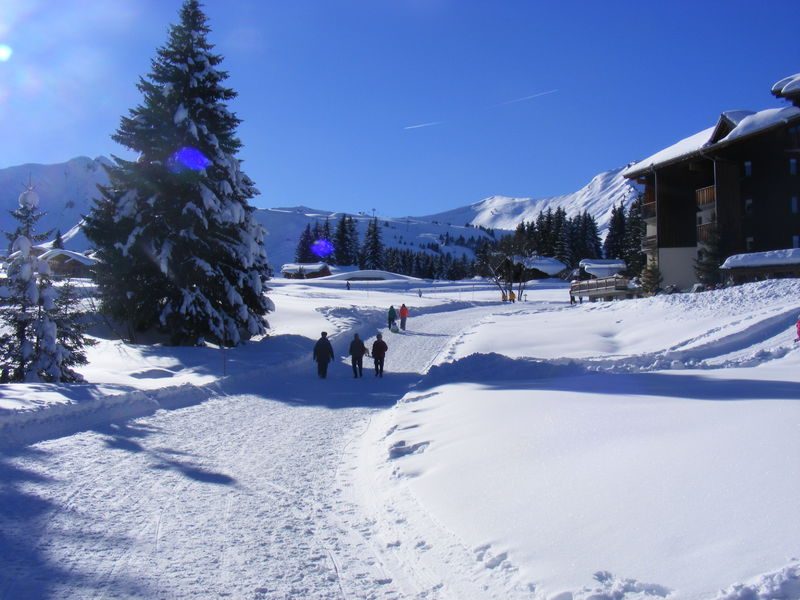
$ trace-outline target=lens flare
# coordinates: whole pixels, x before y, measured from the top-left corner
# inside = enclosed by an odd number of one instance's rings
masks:
[[[329,240],[325,239],[320,239],[313,242],[311,248],[311,252],[315,255],[321,258],[326,258],[331,255],[334,251],[334,246]]]
[[[7,62],[11,57],[13,53],[12,48],[9,46],[4,44],[0,44],[0,62]]]
[[[174,173],[179,173],[187,170],[200,171],[205,169],[213,163],[199,150],[192,147],[183,147],[170,156],[167,163],[170,170]]]

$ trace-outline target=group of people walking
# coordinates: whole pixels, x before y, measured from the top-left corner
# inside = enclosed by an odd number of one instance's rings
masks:
[[[376,377],[383,377],[385,357],[389,347],[382,338],[382,334],[379,332],[370,352],[357,332],[350,344],[349,351],[354,378],[363,377],[363,359],[365,355],[373,358]],[[317,363],[318,377],[326,378],[329,363],[335,359],[334,351],[326,332],[323,331],[313,350],[313,358]]]
[[[349,347],[349,352],[354,378],[363,377],[363,356],[371,357],[374,361],[375,377],[383,377],[385,357],[389,347],[384,340],[382,334],[378,333],[370,351],[357,332],[355,333]],[[318,377],[326,379],[329,364],[333,361],[335,357],[332,345],[327,336],[327,332],[322,331],[320,339],[316,343],[313,350],[313,359],[317,364]],[[392,304],[388,310],[388,326],[391,331],[397,331],[396,321],[399,315],[401,330],[405,330],[409,312],[408,307],[403,303],[398,312]]]

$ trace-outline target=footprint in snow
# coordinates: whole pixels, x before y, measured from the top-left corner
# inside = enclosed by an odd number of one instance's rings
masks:
[[[430,442],[423,442],[407,445],[405,441],[401,440],[392,445],[389,449],[389,459],[392,460],[413,454],[422,453],[430,444]]]

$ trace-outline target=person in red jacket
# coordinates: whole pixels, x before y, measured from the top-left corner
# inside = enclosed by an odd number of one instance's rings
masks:
[[[382,378],[383,374],[385,356],[388,349],[386,342],[382,338],[382,334],[378,332],[376,341],[373,343],[371,352],[375,366],[375,376]]]
[[[402,304],[399,310],[400,322],[400,329],[405,331],[406,327],[406,321],[409,314],[409,310],[405,304]]]
[[[800,316],[798,316],[798,319],[796,325],[797,333],[797,337],[795,341],[796,342],[800,341]]]

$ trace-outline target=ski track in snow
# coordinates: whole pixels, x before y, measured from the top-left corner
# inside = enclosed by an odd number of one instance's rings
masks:
[[[379,430],[389,413],[384,409],[403,398],[408,402],[425,397],[417,385],[434,365],[450,362],[463,338],[503,314],[552,310],[547,304],[477,305],[461,302],[412,313],[406,333],[383,333],[389,347],[384,380],[373,378],[370,359],[365,359],[365,378],[352,382],[348,365],[333,364],[329,381],[303,382],[308,397],[298,398],[291,379],[313,377],[313,364],[304,357],[286,361],[284,374],[258,374],[221,387],[223,394],[198,404],[96,429],[0,454],[0,565],[0,598],[188,598],[192,597],[273,598],[481,598],[536,597],[536,583],[520,581],[510,552],[489,543],[473,549],[435,520],[407,491],[401,505],[411,512],[405,515],[370,481],[374,476],[360,436]],[[664,364],[739,366],[782,356],[777,339],[785,336],[785,319],[795,308],[734,326],[731,334],[714,344],[703,342],[708,333],[649,356],[574,361],[587,367],[618,371],[663,368]],[[336,307],[322,312],[331,325],[336,353],[342,355],[353,327],[380,329],[385,323],[383,310]],[[600,588],[575,592],[574,598],[614,598],[668,595],[665,587],[618,579],[601,571]],[[386,469],[409,454],[424,452],[433,441],[409,446],[392,430],[382,429]],[[750,356],[743,350],[761,344],[762,355]],[[394,468],[394,476],[414,476]],[[361,386],[363,394],[352,394],[353,386]]]

